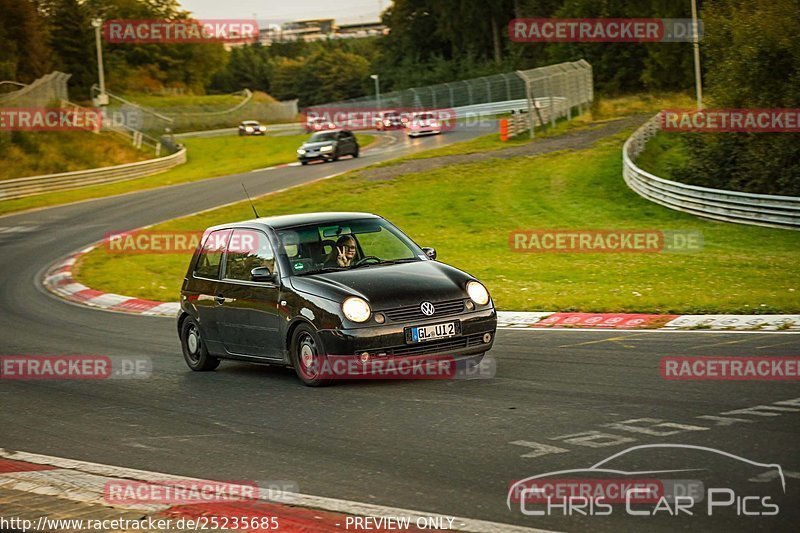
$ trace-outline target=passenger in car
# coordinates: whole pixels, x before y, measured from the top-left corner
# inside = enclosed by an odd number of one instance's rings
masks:
[[[357,249],[356,239],[350,235],[344,235],[337,240],[334,248],[324,262],[323,266],[327,268],[346,268],[351,266],[356,255]]]

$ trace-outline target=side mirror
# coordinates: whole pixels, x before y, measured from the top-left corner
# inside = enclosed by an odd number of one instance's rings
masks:
[[[436,252],[435,248],[429,247],[423,247],[422,249],[430,260],[435,260],[437,256],[437,252]]]
[[[251,270],[251,280],[255,282],[269,282],[274,281],[274,274],[270,271],[268,267],[256,267]]]

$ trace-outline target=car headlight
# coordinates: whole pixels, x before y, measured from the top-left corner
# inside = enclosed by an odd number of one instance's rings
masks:
[[[331,145],[325,145],[327,146],[323,146],[320,148],[320,152],[328,152],[333,150],[333,146]]]
[[[485,287],[480,283],[476,281],[469,281],[466,286],[467,293],[472,301],[479,305],[486,305],[489,301],[489,294]]]
[[[253,132],[254,131],[252,127],[248,126],[245,129],[245,131],[249,132]]]
[[[364,299],[357,297],[349,297],[343,301],[342,308],[343,312],[346,318],[354,322],[358,322],[358,323],[367,321],[371,315],[371,309],[368,303]]]
[[[298,149],[297,152],[298,154],[302,155],[306,153],[306,150],[301,148],[302,149]]]
[[[264,126],[260,126],[259,129],[261,132],[265,132],[266,131],[266,127]]]

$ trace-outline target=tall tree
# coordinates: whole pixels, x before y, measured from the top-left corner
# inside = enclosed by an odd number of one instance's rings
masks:
[[[73,99],[86,100],[90,98],[90,86],[97,82],[97,67],[95,59],[95,37],[88,9],[76,0],[54,0],[51,5],[51,30],[49,43],[55,53],[60,69],[70,74],[70,94]]]
[[[47,34],[44,22],[37,10],[35,4],[29,0],[0,0],[0,67],[4,72],[4,79],[10,78],[24,83],[28,83],[52,70],[51,51],[47,44]]]
[[[708,99],[714,108],[800,108],[800,16],[800,0],[713,0],[706,3],[702,16],[705,26],[705,36],[701,50],[703,59]],[[678,174],[681,181],[714,187],[729,188],[760,193],[800,195],[800,133],[698,133],[684,135],[689,146],[690,164]]]

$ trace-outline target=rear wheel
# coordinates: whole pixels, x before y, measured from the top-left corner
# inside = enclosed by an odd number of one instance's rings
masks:
[[[308,163],[308,161],[300,161],[301,165],[307,165]]]
[[[291,361],[297,375],[303,383],[309,386],[322,386],[330,384],[331,380],[323,377],[324,373],[323,366],[327,359],[320,339],[316,331],[311,327],[305,324],[301,324],[293,331],[290,347]]]
[[[354,152],[353,151],[353,156],[354,158],[358,158],[359,156],[359,152],[360,148],[357,146],[356,145]]]
[[[189,368],[195,371],[207,371],[212,370],[218,367],[220,363],[219,359],[209,354],[204,340],[202,337],[199,327],[195,319],[191,317],[187,317],[182,324],[180,337],[184,358]]]

